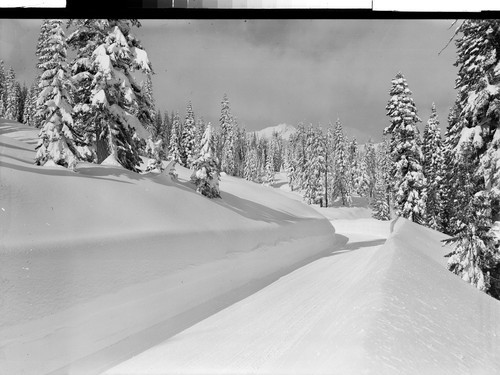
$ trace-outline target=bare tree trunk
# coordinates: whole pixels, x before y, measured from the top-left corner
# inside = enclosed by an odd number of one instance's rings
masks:
[[[109,151],[108,149],[106,137],[101,138],[99,135],[99,131],[96,135],[96,149],[97,163],[99,164],[106,159],[109,155]]]
[[[324,193],[325,201],[325,207],[328,207],[328,151],[326,151],[325,154],[325,195]]]

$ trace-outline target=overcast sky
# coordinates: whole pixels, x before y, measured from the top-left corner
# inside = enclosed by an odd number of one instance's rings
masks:
[[[405,75],[423,121],[421,128],[428,118],[432,102],[436,103],[442,127],[446,127],[446,116],[455,98],[454,82],[456,75],[455,61],[456,51],[453,42],[439,55],[457,27],[450,28],[453,20],[142,20],[142,27],[135,31],[149,55],[155,74],[153,80],[157,109],[170,111],[178,110],[183,117],[187,103],[191,99],[196,116],[202,116],[214,124],[218,123],[221,99],[224,93],[228,94],[232,113],[247,130],[255,130],[282,123],[295,125],[300,122],[326,125],[339,117],[351,135],[364,143],[369,136],[379,141],[383,129],[388,123],[385,110],[392,78],[400,71]],[[0,20],[0,56],[8,67],[13,66],[20,81],[30,84],[34,76],[34,53],[41,20]]]

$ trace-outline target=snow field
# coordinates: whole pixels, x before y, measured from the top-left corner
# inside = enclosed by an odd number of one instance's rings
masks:
[[[0,368],[8,374],[80,373],[85,374],[97,373],[138,353],[261,288],[275,279],[341,245],[344,238],[336,235],[330,223],[311,208],[277,193],[273,189],[226,176],[221,181],[222,200],[210,200],[196,193],[188,181],[192,171],[177,167],[179,181],[172,181],[168,175],[135,174],[117,166],[100,166],[82,163],[72,172],[60,167],[38,167],[33,164],[37,130],[3,120],[0,124],[0,172],[2,188],[0,192],[0,299]]]
[[[107,371],[104,375],[159,374],[494,374],[500,367],[500,339],[498,318],[500,303],[477,290],[446,270],[443,255],[449,251],[441,245],[442,234],[401,219],[392,224],[385,221],[386,229],[393,225],[393,231],[385,245],[381,235],[368,235],[364,229],[366,221],[351,220],[349,242],[343,248],[292,272],[254,294],[215,314],[156,346]]]

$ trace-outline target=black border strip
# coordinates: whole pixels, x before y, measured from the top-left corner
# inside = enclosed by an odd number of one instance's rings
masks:
[[[136,8],[127,5],[127,0],[119,2],[108,0],[68,0],[67,8],[4,8],[0,10],[0,18],[26,18],[30,19],[57,18],[125,18],[148,19],[453,19],[476,18],[500,18],[500,11],[467,12],[411,12],[389,11],[374,11],[370,9],[210,9],[188,8]]]

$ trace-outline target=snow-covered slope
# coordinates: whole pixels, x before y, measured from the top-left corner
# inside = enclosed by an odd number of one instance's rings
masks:
[[[79,164],[75,172],[59,167],[40,167],[33,165],[37,131],[2,119],[0,128],[0,374],[42,374],[57,370],[61,373],[94,373],[147,348],[259,289],[288,272],[320,256],[343,238],[334,234],[331,224],[313,209],[279,194],[273,189],[224,175],[221,182],[222,199],[210,200],[196,193],[192,184],[188,182],[190,171],[178,167],[179,181],[173,181],[165,174],[139,175],[113,165]]]
[[[284,139],[289,139],[292,134],[297,130],[294,126],[283,123],[275,126],[267,127],[261,130],[254,132],[256,133],[258,138],[262,138],[271,139],[274,133],[278,133]]]
[[[267,287],[143,353],[107,371],[105,375],[144,374],[355,374],[425,374],[498,374],[500,366],[500,303],[474,288],[446,270],[443,256],[449,249],[443,248],[440,241],[444,235],[402,219],[398,219],[389,238],[384,244],[383,236],[365,230],[372,218],[350,219],[350,227],[345,219],[333,221],[334,225],[342,221],[339,231],[349,237],[349,242],[342,250],[338,250],[289,274]],[[381,229],[387,233],[388,222],[378,222]]]

